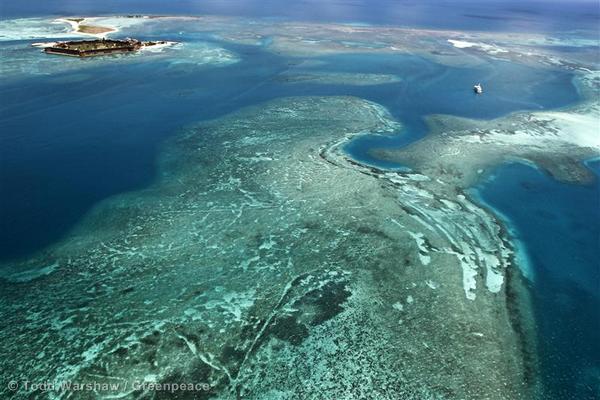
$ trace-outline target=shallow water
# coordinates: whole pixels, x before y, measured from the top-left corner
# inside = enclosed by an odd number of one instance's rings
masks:
[[[47,57],[29,46],[30,41],[11,40],[0,43],[3,73],[0,88],[3,97],[0,106],[0,185],[2,192],[0,199],[0,260],[25,257],[60,240],[95,205],[110,196],[146,187],[158,178],[155,165],[162,143],[185,125],[216,118],[244,107],[285,96],[330,95],[353,95],[384,105],[404,127],[393,136],[365,136],[351,142],[345,149],[356,159],[383,167],[397,167],[368,155],[370,148],[402,146],[424,136],[428,132],[424,118],[431,114],[447,114],[485,120],[521,110],[536,110],[563,107],[580,100],[569,73],[536,69],[493,59],[476,67],[462,68],[443,66],[416,56],[347,55],[317,57],[318,65],[297,66],[303,59],[272,54],[259,47],[225,43],[206,33],[163,23],[160,31],[151,32],[137,26],[125,31],[143,39],[166,38],[184,42],[183,47],[141,59],[119,57],[100,60],[78,60]],[[593,398],[593,368],[598,365],[599,351],[594,342],[599,320],[593,318],[598,306],[597,245],[599,227],[588,220],[598,221],[598,186],[585,187],[562,185],[525,166],[515,165],[500,168],[495,179],[483,185],[482,197],[509,218],[529,252],[536,279],[532,288],[538,320],[542,355],[547,384],[556,398],[567,398],[575,392]],[[366,13],[364,3],[335,7],[327,12],[301,14],[306,8],[287,7],[283,14],[280,4],[263,3],[260,8],[240,7],[239,3],[193,5],[185,2],[167,6],[160,2],[105,3],[101,6],[86,2],[60,2],[42,6],[28,2],[2,4],[2,15],[123,13],[128,12],[181,13],[210,11],[258,16],[275,14],[289,18],[354,21],[472,29],[523,29],[540,30],[573,28],[551,5],[532,4],[525,7],[503,3],[506,9],[498,18],[494,3],[456,7],[450,3],[410,5],[420,10],[420,18],[381,11],[394,5],[383,1]],[[306,73],[356,72],[398,75],[400,82],[363,86],[301,82],[288,85],[275,78],[287,71]],[[598,18],[584,5],[568,9],[580,17],[577,27],[585,29]],[[475,80],[486,82],[486,96],[475,96],[469,89]],[[452,12],[441,22],[437,16],[441,9]],[[4,63],[7,59],[19,60],[13,64]],[[31,27],[35,38],[38,27]],[[558,323],[570,318],[571,324]],[[560,242],[560,247],[548,244]]]
[[[477,119],[493,119],[518,110],[539,110],[562,107],[577,101],[579,97],[571,81],[573,76],[568,73],[536,69],[502,61],[491,61],[481,66],[468,68],[454,68],[432,63],[420,58],[412,57],[400,57],[396,59],[367,59],[355,57],[343,57],[339,64],[365,70],[372,70],[383,67],[385,71],[392,70],[404,79],[399,85],[377,88],[368,88],[357,95],[385,105],[405,127],[399,135],[392,137],[382,137],[370,136],[359,138],[347,146],[348,152],[357,160],[381,167],[395,167],[391,163],[379,160],[369,154],[369,149],[403,146],[426,135],[429,131],[423,118],[433,114],[444,114]],[[478,96],[466,88],[471,88],[472,82],[486,82],[486,96]]]

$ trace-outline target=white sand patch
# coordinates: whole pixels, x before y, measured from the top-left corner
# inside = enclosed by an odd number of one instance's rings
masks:
[[[434,290],[438,288],[440,286],[437,283],[431,280],[426,280],[425,283],[428,287]]]
[[[105,38],[107,35],[118,31],[118,28],[111,26],[101,25],[94,22],[95,18],[86,18],[80,21],[76,21],[71,19],[60,18],[53,21],[52,23],[61,24],[66,24],[70,26],[70,34],[78,35],[89,36],[97,38]],[[110,31],[99,33],[95,33],[83,32],[79,31],[81,25],[92,26],[96,26],[104,28],[110,29]]]
[[[452,44],[454,47],[461,48],[467,48],[476,46],[477,44],[475,43],[464,41],[448,39],[448,42]]]
[[[416,241],[419,251],[419,258],[422,264],[426,266],[431,262],[431,257],[428,255],[429,251],[426,245],[425,237],[423,233],[418,232],[418,233],[407,231],[408,234]]]
[[[582,147],[588,147],[596,149],[600,149],[600,119],[598,114],[579,114],[563,112],[549,112],[547,113],[537,114],[540,119],[546,118],[552,121],[561,131],[560,140]]]
[[[584,114],[569,112],[544,112],[531,114],[531,120],[530,129],[511,132],[494,130],[485,135],[477,135],[465,136],[460,139],[472,143],[488,143],[521,147],[526,146],[547,149],[549,145],[559,146],[565,144],[573,145],[579,147],[600,150],[600,115],[596,112]]]
[[[115,33],[144,24],[161,19],[168,18],[176,18],[172,17],[151,18],[147,16],[138,17],[116,16],[111,16],[109,17],[86,17],[79,21],[76,20],[80,18],[60,18],[52,21],[53,24],[65,24],[69,26],[69,33],[72,37],[73,34],[77,35],[90,36],[100,38],[104,38]],[[110,31],[102,33],[94,33],[78,32],[81,25],[88,26],[95,26],[110,29]]]
[[[476,300],[476,285],[477,287],[476,279],[478,266],[475,260],[475,255],[468,245],[464,241],[461,245],[463,253],[461,253],[450,250],[446,250],[447,253],[456,255],[461,265],[463,280],[463,288],[467,299],[472,300]]]
[[[503,49],[495,45],[478,42],[471,42],[458,40],[448,39],[448,42],[452,44],[454,47],[462,49],[469,48],[473,48],[487,53],[493,55],[503,53],[508,53],[508,50]]]
[[[488,269],[486,275],[486,286],[490,292],[494,293],[498,293],[501,289],[504,282],[504,277],[501,273],[491,269]]]
[[[60,24],[66,24],[70,26],[70,32],[74,33],[75,32],[79,29],[79,22],[73,20],[61,18],[57,19],[56,19],[51,23]]]
[[[93,344],[81,354],[81,361],[74,365],[64,365],[56,371],[54,384],[60,386],[70,381],[79,374],[79,372],[93,363],[98,357],[104,349],[106,345],[106,341]]]
[[[440,199],[440,203],[441,201],[448,209],[453,210],[460,210],[460,206],[456,203],[450,201],[446,199]]]
[[[79,22],[71,18],[59,18],[55,19],[41,18],[24,18],[6,19],[0,20],[0,41],[59,39],[71,38],[75,36],[82,36],[102,38],[138,25],[157,20],[157,18],[101,17],[88,17]],[[100,33],[91,33],[77,32],[80,25],[95,26],[110,29],[110,32]]]
[[[80,21],[73,21],[77,18],[60,18],[53,21],[55,23],[65,24],[70,25],[71,33],[80,35],[91,36],[102,38],[115,33],[159,19],[157,18],[151,18],[147,16],[139,17],[115,16],[111,16],[109,17],[87,17]],[[77,31],[81,25],[92,26],[96,26],[110,29],[112,31],[108,32],[95,34],[92,33],[78,32]]]
[[[404,189],[405,191],[415,195],[418,196],[425,198],[433,199],[434,195],[431,193],[427,191],[416,186],[406,186]]]
[[[463,270],[463,287],[465,292],[465,296],[470,300],[475,300],[476,296],[475,289],[476,291],[476,282],[475,278],[477,274],[476,268],[474,268],[472,263],[465,261],[464,258],[460,258],[461,266]]]
[[[485,265],[486,269],[486,280],[485,284],[489,291],[493,293],[497,293],[501,290],[504,280],[504,276],[500,271],[501,265],[500,260],[493,254],[488,253],[478,248],[476,249],[477,255],[480,261]]]

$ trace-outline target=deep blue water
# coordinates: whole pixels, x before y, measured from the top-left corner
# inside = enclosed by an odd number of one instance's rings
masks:
[[[547,399],[599,399],[600,342],[598,336],[600,329],[600,186],[598,180],[588,185],[576,185],[560,183],[537,169],[523,164],[507,164],[498,168],[490,179],[480,185],[479,194],[485,203],[501,213],[505,217],[517,237],[526,246],[533,282],[531,291],[536,318],[544,382],[549,391]],[[596,177],[600,176],[600,161],[588,163]]]
[[[91,78],[68,86],[61,82],[61,75],[70,76],[69,72],[52,76],[0,81],[0,91],[7,100],[0,103],[0,186],[3,192],[0,198],[0,260],[25,255],[57,240],[77,222],[90,207],[107,196],[147,185],[154,178],[157,147],[164,139],[186,124],[216,117],[243,107],[283,96],[306,95],[355,95],[385,105],[405,127],[400,135],[386,138],[368,137],[358,140],[349,147],[350,153],[358,159],[382,165],[381,161],[371,159],[367,152],[370,147],[397,146],[424,135],[427,131],[422,116],[439,113],[478,118],[493,118],[516,110],[560,107],[577,100],[578,96],[569,74],[537,70],[504,62],[493,62],[477,68],[450,68],[413,56],[347,56],[323,57],[327,70],[393,73],[402,77],[402,83],[367,87],[303,84],[285,85],[273,79],[297,60],[277,56],[258,48],[218,43],[241,56],[242,62],[227,67],[195,69],[172,69],[164,62],[122,63],[84,70]],[[488,96],[474,96],[470,88],[474,80],[485,82],[493,78]]]
[[[394,73],[405,79],[402,83],[377,87],[367,87],[351,92],[358,96],[385,105],[403,125],[403,129],[399,135],[391,136],[365,136],[351,142],[346,149],[355,159],[377,166],[394,168],[399,165],[374,158],[368,153],[371,148],[399,147],[425,136],[429,131],[422,117],[433,114],[444,114],[479,119],[491,119],[519,110],[537,110],[564,106],[577,101],[579,97],[572,83],[572,75],[568,73],[530,68],[517,64],[500,61],[490,61],[485,65],[474,68],[451,68],[413,57],[411,58],[343,56],[330,64],[339,70]],[[478,96],[470,90],[474,82],[483,82],[486,88],[486,96]]]
[[[280,18],[313,21],[336,21],[466,30],[509,31],[537,31],[548,32],[557,31],[588,30],[597,36],[600,11],[598,2],[593,0],[388,0],[300,0],[296,1],[276,0],[107,0],[100,2],[93,0],[21,0],[0,2],[0,12],[3,16],[60,15],[92,15],[122,13],[141,14],[208,14]]]
[[[382,165],[367,154],[371,147],[401,146],[427,134],[423,116],[439,113],[482,119],[494,118],[515,111],[562,107],[580,100],[568,73],[535,69],[494,60],[476,68],[448,68],[414,56],[323,56],[321,70],[387,73],[401,75],[403,82],[372,87],[303,84],[285,85],[272,79],[300,60],[278,56],[254,47],[217,43],[239,55],[242,62],[226,67],[170,68],[165,61],[118,63],[82,70],[87,78],[66,86],[59,78],[72,76],[72,72],[33,77],[0,78],[0,260],[24,256],[58,240],[94,205],[108,196],[146,186],[155,178],[157,153],[164,140],[186,124],[213,118],[246,106],[282,96],[303,95],[355,95],[385,105],[405,128],[394,137],[365,137],[351,143],[347,150],[357,159]],[[598,274],[598,185],[578,186],[561,184],[531,168],[517,164],[500,167],[494,180],[484,184],[480,195],[490,204],[507,216],[530,254],[536,281],[532,284],[546,380],[555,398],[568,398],[577,391],[581,398],[593,398],[586,373],[600,364],[599,350],[595,340],[599,331]],[[180,14],[210,13],[312,20],[329,20],[477,30],[537,30],[541,31],[586,29],[597,33],[598,11],[597,2],[435,1],[342,1],[302,2],[242,0],[196,2],[59,0],[53,1],[25,0],[0,3],[2,17],[42,15],[116,14],[129,13]],[[470,89],[474,81],[485,82],[486,96],[474,96]],[[176,39],[186,41],[210,38],[189,34]],[[22,41],[23,52],[38,53]]]

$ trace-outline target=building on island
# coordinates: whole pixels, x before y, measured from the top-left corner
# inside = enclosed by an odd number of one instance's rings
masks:
[[[150,46],[158,44],[162,44],[165,42],[144,42],[134,39],[128,38],[123,40],[109,39],[103,39],[75,41],[59,42],[44,48],[44,53],[80,57],[85,57],[102,55],[126,53],[134,52],[146,46]]]

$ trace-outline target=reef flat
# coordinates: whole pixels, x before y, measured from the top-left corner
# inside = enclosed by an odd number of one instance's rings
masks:
[[[528,398],[534,384],[529,372],[535,361],[523,352],[522,337],[509,312],[511,305],[505,274],[512,266],[510,246],[497,220],[459,193],[444,193],[444,184],[422,174],[382,172],[351,162],[340,148],[353,136],[367,133],[386,134],[399,128],[384,108],[353,97],[304,97],[279,99],[191,127],[173,138],[161,154],[159,181],[146,189],[113,197],[99,204],[65,239],[21,263],[3,266],[0,333],[3,380],[102,382],[207,382],[212,388],[193,397],[294,399],[327,396],[332,398],[431,399],[477,398],[498,399]],[[111,393],[126,398],[161,398],[159,393],[130,390]],[[86,392],[56,393],[56,398],[85,398]]]
[[[396,76],[387,74],[355,73],[329,73],[325,72],[299,71],[293,70],[289,72],[280,74],[276,79],[279,82],[292,84],[297,83],[305,83],[331,85],[348,85],[363,86],[387,84],[401,82],[400,78]]]
[[[535,164],[560,181],[575,183],[586,183],[594,179],[592,172],[584,166],[583,161],[597,156],[600,151],[600,138],[598,129],[600,118],[600,105],[595,95],[600,81],[598,75],[592,71],[578,74],[577,80],[580,91],[589,99],[576,106],[558,111],[552,111],[517,113],[490,121],[473,120],[448,116],[430,116],[428,121],[431,132],[429,136],[400,150],[380,149],[372,149],[373,153],[376,157],[408,165],[429,176],[435,174],[440,179],[454,187],[465,188],[473,186],[484,172],[503,162],[517,161]]]
[[[557,67],[595,69],[597,57],[593,48],[597,43],[595,36],[585,37],[573,32],[554,35],[536,33],[484,32],[469,32],[449,30],[415,29],[387,26],[353,25],[349,24],[283,21],[216,16],[117,16],[64,18],[49,21],[43,18],[6,19],[0,22],[0,41],[7,41],[42,38],[62,38],[76,36],[112,37],[116,34],[138,34],[142,32],[158,32],[172,29],[175,23],[179,29],[179,35],[187,32],[204,33],[222,41],[240,44],[263,46],[275,53],[298,57],[312,57],[341,54],[387,55],[402,54],[418,54],[446,65],[470,66],[483,64],[486,58],[500,59],[535,65],[543,63]],[[98,27],[105,32],[96,34],[83,32],[78,28],[81,23],[85,26]],[[557,50],[563,46],[582,50],[568,53],[568,57]],[[60,27],[66,24],[70,27],[66,30]],[[592,51],[582,51],[590,47]]]
[[[144,54],[82,60],[41,57],[29,40],[64,40],[83,33],[66,29],[65,22],[40,19],[0,21],[1,72],[14,101],[5,104],[3,125],[22,176],[67,178],[91,192],[97,184],[85,174],[87,163],[102,153],[101,174],[91,175],[100,183],[116,178],[133,165],[120,159],[158,158],[157,176],[144,182],[123,180],[108,200],[104,192],[66,229],[19,260],[11,259],[0,264],[0,361],[2,381],[109,383],[121,385],[111,392],[51,392],[50,398],[172,398],[174,394],[141,388],[133,383],[205,382],[211,389],[177,395],[183,398],[268,399],[331,398],[424,399],[540,399],[540,371],[528,291],[524,288],[511,234],[489,208],[478,206],[469,189],[500,162],[529,161],[562,181],[581,183],[592,178],[580,161],[598,154],[597,52],[584,50],[597,43],[581,37],[450,31],[217,17],[81,17],[86,25],[111,29],[98,35],[177,39],[177,46],[144,48]],[[371,137],[397,146],[367,146],[373,159],[411,167],[389,170],[357,161],[349,146]],[[78,126],[68,117],[74,105],[102,111]],[[2,386],[0,397],[42,397],[41,392],[9,392]],[[470,91],[476,77],[486,79],[484,96],[476,96]],[[46,172],[76,155],[83,159],[55,172]],[[132,85],[106,91],[124,76],[132,77]],[[56,123],[48,131],[30,122],[53,119]],[[69,192],[41,210],[50,210],[69,197]],[[404,148],[399,147],[414,140],[414,128],[426,136]],[[154,163],[137,164],[137,168],[154,171]],[[69,175],[79,166],[85,177]],[[179,133],[166,134],[197,120]],[[91,131],[98,141],[83,137]],[[48,223],[64,224],[58,216]]]
[[[72,29],[73,33],[78,34],[89,35],[101,38],[105,37],[107,34],[116,32],[118,30],[113,27],[108,27],[96,25],[91,24],[84,18],[66,18],[62,19],[58,19],[54,22],[59,23],[65,23],[69,25]]]

